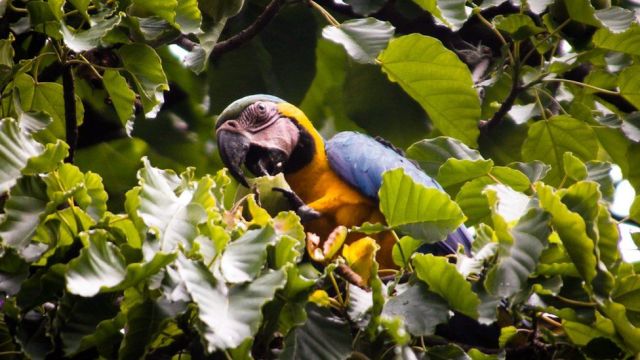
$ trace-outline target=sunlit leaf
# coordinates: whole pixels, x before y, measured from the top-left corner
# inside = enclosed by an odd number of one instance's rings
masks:
[[[23,132],[16,121],[12,119],[6,118],[0,121],[0,158],[2,162],[0,174],[0,194],[8,191],[16,182],[21,175],[21,170],[26,166],[29,159],[43,153],[45,149],[29,135]]]
[[[361,277],[364,284],[369,284],[369,280],[372,275],[372,267],[375,260],[375,254],[379,247],[374,239],[367,237],[363,237],[350,244],[345,244],[342,249],[342,254],[350,268]]]
[[[634,24],[628,29],[621,33],[614,33],[604,28],[597,31],[594,35],[592,40],[595,46],[605,49],[622,52],[633,55],[640,55],[640,48],[636,46],[636,45],[640,39],[640,27],[638,24]]]
[[[250,283],[236,285],[226,292],[222,284],[218,284],[205,266],[180,256],[178,260],[178,271],[191,298],[198,308],[198,322],[197,327],[204,339],[206,345],[206,349],[210,352],[238,347],[245,340],[256,333],[262,317],[261,308],[267,302],[272,299],[277,289],[284,287],[286,280],[286,274],[281,270],[268,272],[260,276]]]
[[[598,147],[597,140],[591,128],[581,121],[565,115],[561,115],[536,122],[529,128],[528,136],[522,147],[522,153],[524,160],[528,161],[537,160],[543,161],[552,167],[545,179],[549,184],[558,185],[563,175],[564,170],[563,154],[568,151],[573,153],[576,157],[584,161],[595,159]]]
[[[390,80],[396,82],[424,108],[433,122],[443,134],[454,137],[471,146],[476,146],[479,133],[477,124],[480,116],[480,103],[476,92],[473,88],[471,75],[466,65],[452,52],[444,47],[437,39],[417,34],[413,34],[394,39],[378,58],[385,73],[389,76]]]
[[[100,45],[102,38],[110,31],[120,23],[121,19],[121,15],[117,14],[110,18],[106,18],[99,16],[92,20],[92,25],[89,29],[73,32],[63,23],[61,27],[61,30],[64,42],[70,49],[76,52],[81,52],[90,50],[96,48]]]
[[[130,88],[125,79],[117,70],[108,69],[104,72],[103,79],[103,83],[108,93],[120,120],[124,127],[130,132],[130,128],[126,125],[132,118],[134,114],[134,109],[135,93]]]
[[[6,216],[0,225],[0,237],[3,245],[19,249],[23,249],[29,244],[31,237],[35,232],[37,226],[41,221],[40,216],[44,213],[48,199],[44,182],[38,177],[27,176],[18,180],[16,185],[11,188],[9,195],[4,205],[4,211]]]
[[[142,103],[146,116],[152,118],[156,117],[158,111],[164,100],[163,91],[169,90],[167,79],[162,67],[160,58],[153,48],[144,44],[139,43],[135,44],[125,45],[118,49],[118,54],[122,60],[125,69],[132,75],[138,94],[140,94]]]
[[[325,27],[322,32],[322,36],[326,39],[342,45],[350,56],[357,62],[374,64],[377,56],[387,45],[394,33],[394,28],[390,23],[377,20],[377,19],[369,17],[369,18],[349,20],[341,23],[339,27],[330,25]]]
[[[398,228],[409,235],[430,243],[439,241],[462,224],[464,217],[458,205],[451,200],[447,194],[437,189],[429,188],[414,182],[410,176],[406,175],[402,169],[389,170],[383,174],[383,183],[379,193],[380,197],[380,208],[390,226]]]
[[[464,1],[456,0],[414,0],[414,2],[437,18],[453,30],[459,30],[465,22],[469,16],[470,12],[466,7],[466,3]]]
[[[267,256],[267,246],[275,243],[276,239],[276,235],[274,230],[271,226],[267,226],[259,230],[249,230],[239,238],[229,243],[226,248],[221,259],[221,269],[224,276],[227,281],[233,283],[239,283],[253,280],[259,273],[265,263]]]
[[[461,274],[457,272],[455,265],[449,263],[446,258],[434,256],[430,254],[418,254],[412,260],[417,277],[428,285],[430,291],[439,295],[446,300],[450,308],[473,318],[478,318],[478,306],[480,302],[479,298],[471,289],[471,284],[464,279]]]

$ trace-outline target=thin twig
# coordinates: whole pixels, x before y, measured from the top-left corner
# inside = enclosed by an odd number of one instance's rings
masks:
[[[216,57],[226,52],[237,48],[250,40],[258,34],[275,16],[278,12],[284,0],[272,0],[265,8],[263,12],[259,15],[253,23],[243,30],[229,38],[216,44],[212,51],[211,56]]]
[[[482,15],[479,8],[475,8],[474,11],[479,20],[484,24],[490,29],[491,29],[498,38],[502,44],[506,47],[508,57],[512,66],[517,67],[516,59],[511,51],[510,47],[508,43],[499,30],[495,28],[495,26]]]
[[[320,12],[327,21],[329,23],[333,26],[338,27],[340,26],[340,23],[325,9],[320,5],[314,1],[313,0],[309,0],[309,4],[315,9]]]
[[[572,84],[580,86],[591,89],[595,91],[611,95],[618,96],[621,94],[619,92],[605,89],[581,82],[568,79],[556,78],[558,79],[544,79],[541,81],[546,82],[563,82]]]
[[[73,75],[73,68],[72,64],[64,64],[63,67],[62,79],[63,85],[63,94],[65,117],[66,141],[69,146],[69,155],[64,161],[68,163],[73,163],[74,159],[74,153],[77,146],[78,133],[76,109],[75,98],[75,87]]]

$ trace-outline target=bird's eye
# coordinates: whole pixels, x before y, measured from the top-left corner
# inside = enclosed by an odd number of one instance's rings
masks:
[[[261,112],[265,112],[266,110],[266,108],[264,104],[260,103],[257,106],[258,110]]]

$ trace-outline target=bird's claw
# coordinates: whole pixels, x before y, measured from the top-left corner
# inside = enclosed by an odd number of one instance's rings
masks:
[[[321,214],[304,203],[304,201],[294,192],[290,190],[282,188],[277,187],[273,187],[272,190],[282,193],[289,203],[290,203],[291,207],[295,209],[296,214],[300,217],[302,222],[307,222],[319,218]]]

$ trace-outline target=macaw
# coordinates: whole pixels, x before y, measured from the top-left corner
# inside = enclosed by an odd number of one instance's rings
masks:
[[[243,165],[253,174],[259,176],[283,173],[292,191],[280,189],[294,205],[304,224],[306,230],[318,234],[323,240],[339,225],[350,227],[360,225],[365,222],[384,223],[385,219],[379,209],[378,191],[381,186],[383,172],[400,167],[417,183],[444,191],[441,186],[389,143],[355,132],[340,132],[326,142],[303,112],[295,106],[279,98],[268,95],[251,95],[231,103],[219,116],[216,125],[217,142],[222,161],[236,180],[249,188],[243,169]],[[444,240],[433,245],[429,251],[442,254],[455,253],[460,243],[469,253],[471,236],[463,225]],[[381,268],[393,268],[392,248],[396,241],[394,236],[388,232],[382,234],[376,239],[380,247],[377,258]],[[347,243],[364,235],[354,234],[347,237]]]

